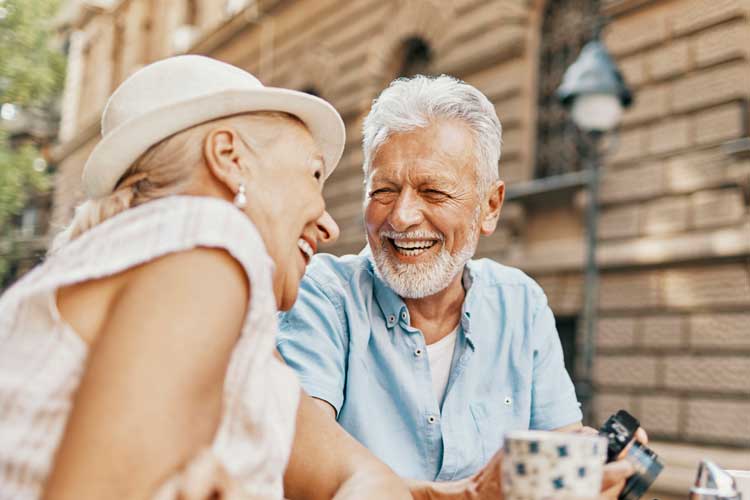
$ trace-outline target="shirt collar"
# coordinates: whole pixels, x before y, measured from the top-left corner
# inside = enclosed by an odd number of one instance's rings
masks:
[[[398,322],[400,318],[407,322],[409,318],[408,311],[402,298],[395,293],[379,276],[375,269],[375,263],[368,247],[360,253],[367,256],[369,265],[369,270],[373,278],[373,286],[375,297],[383,315],[388,328],[394,327]]]
[[[380,308],[388,328],[392,328],[401,320],[408,324],[409,318],[409,313],[402,298],[395,293],[379,276],[375,270],[375,263],[368,245],[359,254],[368,257],[369,270],[373,278],[375,298]],[[474,262],[470,260],[464,268],[462,279],[463,285],[467,293],[462,308],[460,322],[464,334],[470,346],[474,349],[475,345],[472,339],[471,318],[471,305],[477,293],[475,285],[477,279]]]
[[[460,321],[462,326],[463,331],[468,343],[472,349],[475,349],[475,344],[473,340],[471,324],[472,306],[475,298],[480,292],[477,291],[478,287],[476,270],[474,261],[469,260],[464,269],[462,278],[463,284],[466,294],[462,308]]]

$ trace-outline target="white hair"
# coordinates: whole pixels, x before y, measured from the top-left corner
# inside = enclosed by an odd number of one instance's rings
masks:
[[[364,160],[363,167],[366,178],[369,173],[373,160],[378,150],[390,135],[427,127],[437,119],[458,119],[467,124],[473,133],[475,169],[481,193],[485,193],[499,178],[498,164],[501,155],[502,127],[494,107],[484,94],[471,85],[447,75],[432,77],[418,75],[412,78],[400,78],[395,80],[374,100],[370,111],[363,123],[363,146]]]

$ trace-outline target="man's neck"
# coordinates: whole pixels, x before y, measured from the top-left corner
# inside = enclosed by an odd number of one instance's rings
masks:
[[[417,299],[403,299],[410,313],[411,325],[421,331],[428,345],[437,342],[449,334],[455,329],[459,322],[462,308],[466,293],[463,286],[463,269],[452,281],[449,286],[434,295]]]

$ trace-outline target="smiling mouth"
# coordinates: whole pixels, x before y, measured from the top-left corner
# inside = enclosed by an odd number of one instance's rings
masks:
[[[314,254],[314,251],[311,245],[303,238],[299,238],[297,244],[301,254],[302,254],[306,265],[310,262]]]
[[[421,255],[437,244],[438,240],[432,239],[424,239],[414,240],[387,238],[397,253],[406,256],[413,257]]]

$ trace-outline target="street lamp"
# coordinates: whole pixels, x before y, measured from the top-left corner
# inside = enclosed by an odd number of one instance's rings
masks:
[[[620,123],[624,109],[632,105],[633,97],[620,72],[602,42],[597,38],[584,46],[578,58],[566,71],[557,93],[559,100],[569,111],[574,122],[587,142],[585,163],[588,174],[588,201],[586,209],[587,241],[587,252],[583,314],[585,325],[584,361],[584,386],[579,385],[579,394],[589,404],[592,396],[592,373],[595,344],[595,328],[597,317],[597,303],[599,284],[596,257],[597,242],[600,140],[603,136],[616,130]],[[591,405],[587,404],[585,408],[590,415]]]
[[[566,70],[562,83],[557,91],[557,95],[563,105],[569,108],[574,122],[582,131],[606,133],[612,131],[619,125],[623,110],[631,105],[633,100],[631,91],[627,87],[621,74],[602,42],[597,39],[585,45],[576,61]]]

